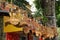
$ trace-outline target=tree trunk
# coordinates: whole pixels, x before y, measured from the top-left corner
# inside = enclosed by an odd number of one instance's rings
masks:
[[[42,2],[43,14],[48,20],[45,24],[46,26],[51,27],[56,27],[56,23],[55,10],[55,0],[42,0]],[[57,40],[57,38],[53,39],[56,40]]]
[[[52,26],[56,27],[56,23],[55,10],[55,0],[42,0],[42,7],[44,12],[43,13],[43,14],[48,20],[46,24],[46,26]]]

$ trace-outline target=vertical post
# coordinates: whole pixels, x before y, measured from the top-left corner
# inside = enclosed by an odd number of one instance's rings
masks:
[[[4,40],[3,33],[3,16],[0,16],[0,40]]]
[[[44,9],[43,7],[44,11],[44,17],[45,15],[48,20],[46,23],[46,26],[52,27],[56,27],[56,23],[55,10],[55,0],[43,0],[42,2]],[[58,35],[54,35],[56,36],[54,39],[55,40],[57,40],[57,36]],[[56,32],[58,31],[56,30],[55,30]]]
[[[55,0],[42,0],[42,4],[43,2],[42,6],[43,4],[44,13],[43,13],[45,17],[46,15],[46,17],[48,20],[46,24],[46,26],[55,26],[56,28],[56,23],[55,10]]]
[[[54,17],[55,18],[51,20],[53,20],[53,24],[56,28],[56,22],[55,11],[55,0],[51,0],[51,13],[52,13]]]

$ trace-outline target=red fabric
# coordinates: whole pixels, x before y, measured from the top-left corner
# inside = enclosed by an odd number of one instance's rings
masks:
[[[33,38],[32,34],[29,34],[28,36],[28,40],[33,40]]]
[[[43,40],[43,38],[39,38],[39,40]]]
[[[19,36],[20,35],[14,32],[12,33],[6,33],[6,40],[20,40]]]

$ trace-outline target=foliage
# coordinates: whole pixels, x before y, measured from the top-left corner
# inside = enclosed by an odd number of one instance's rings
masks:
[[[44,15],[43,17],[43,22],[44,26],[45,24],[48,20]]]
[[[34,2],[36,9],[37,7],[37,12],[36,10],[34,17],[36,18],[37,17],[41,17],[42,19],[43,24],[44,24],[48,21],[46,17],[44,16],[43,15],[43,9],[41,4],[41,0],[36,0]]]
[[[56,17],[58,15],[60,11],[59,12],[60,7],[59,4],[60,2],[58,1],[56,1]]]
[[[15,0],[14,2],[20,3],[25,5],[29,5],[29,3],[25,0]]]
[[[41,0],[35,0],[34,3],[35,3],[35,7],[39,10],[41,7]]]
[[[43,16],[42,11],[41,9],[40,9],[36,11],[34,15],[34,17],[39,17]]]
[[[35,13],[34,17],[41,17],[43,15],[42,12],[41,3],[40,5],[41,1],[42,0],[35,0],[34,3],[37,10]]]
[[[60,26],[60,14],[58,14],[57,17],[57,24],[59,28]]]
[[[18,6],[23,8],[24,10],[27,9],[29,8],[25,8],[27,7],[25,6],[30,4],[25,0],[12,0],[12,4],[13,3]],[[5,1],[11,2],[11,0],[7,0]]]
[[[59,28],[60,26],[60,1],[56,1],[56,12],[57,24]]]

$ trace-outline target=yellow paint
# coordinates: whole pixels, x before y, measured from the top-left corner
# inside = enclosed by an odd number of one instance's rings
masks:
[[[21,28],[15,27],[14,25],[10,25],[10,24],[4,27],[4,32],[14,32],[19,31],[23,31],[23,30],[22,26]]]
[[[14,32],[19,31],[23,31],[23,30],[22,26],[21,28],[16,27],[13,25],[11,25],[13,23],[12,20],[10,20],[14,18],[19,20],[20,21],[21,21],[23,16],[21,14],[17,14],[16,17],[11,17],[13,16],[10,17],[4,16],[4,30],[2,31],[7,32]],[[6,22],[10,22],[11,24],[8,24],[6,27],[5,24]],[[15,19],[14,22],[16,21]],[[12,22],[12,23],[11,23],[11,22]]]

